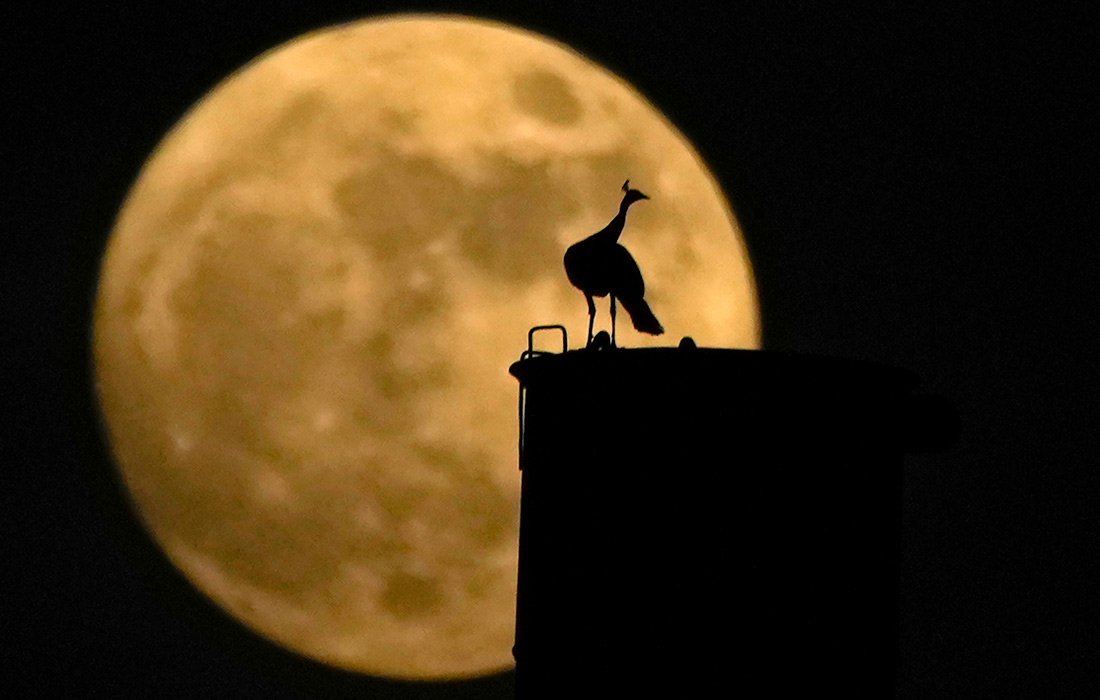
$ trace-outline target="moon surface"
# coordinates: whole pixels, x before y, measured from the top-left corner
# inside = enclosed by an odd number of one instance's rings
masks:
[[[616,212],[625,178],[652,198],[632,207],[621,242],[631,250],[647,281],[647,299],[667,331],[661,338],[639,335],[622,315],[618,329],[619,345],[673,345],[686,334],[703,346],[757,347],[760,327],[752,273],[739,228],[715,180],[685,138],[631,86],[559,43],[506,25],[458,17],[401,15],[315,31],[266,53],[216,86],[170,131],[146,163],[121,209],[103,258],[94,318],[94,375],[107,435],[135,511],[170,560],[210,599],[265,637],[296,652],[348,670],[407,679],[462,678],[500,671],[512,666],[519,498],[515,381],[506,370],[525,348],[529,326],[564,322],[572,345],[583,341],[588,318],[583,295],[566,280],[561,258],[566,246],[602,228]],[[598,300],[597,327],[607,327],[607,299]]]

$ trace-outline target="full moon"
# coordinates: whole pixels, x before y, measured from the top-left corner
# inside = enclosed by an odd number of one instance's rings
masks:
[[[631,208],[622,239],[645,275],[647,300],[666,330],[664,337],[642,336],[621,313],[616,332],[620,346],[673,345],[686,334],[702,346],[757,347],[761,336],[755,287],[741,232],[719,186],[691,145],[660,112],[624,81],[558,42],[506,25],[462,17],[399,15],[317,30],[264,54],[212,89],[173,127],[146,162],[123,204],[104,253],[94,315],[94,376],[108,440],[137,516],[174,565],[208,598],[267,639],[318,661],[369,674],[408,679],[472,678],[512,666],[519,499],[515,381],[506,370],[525,348],[530,326],[562,322],[574,347],[584,340],[588,319],[584,297],[565,277],[561,258],[568,245],[604,227],[617,211],[624,179],[651,197]],[[608,325],[607,299],[598,300],[597,330]]]

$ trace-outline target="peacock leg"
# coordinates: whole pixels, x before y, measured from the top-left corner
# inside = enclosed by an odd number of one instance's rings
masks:
[[[610,307],[611,329],[611,347],[616,347],[615,334],[616,306],[615,294],[610,294]]]
[[[594,318],[596,313],[596,309],[592,295],[585,294],[588,307],[589,317],[588,331],[586,347],[591,346],[593,334]]]

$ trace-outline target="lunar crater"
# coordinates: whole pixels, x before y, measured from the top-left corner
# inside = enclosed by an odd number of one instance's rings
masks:
[[[581,120],[583,110],[568,81],[559,75],[544,69],[535,69],[517,76],[513,82],[513,96],[518,107],[524,112],[558,127],[575,125]]]
[[[396,617],[406,619],[428,616],[442,608],[445,602],[442,583],[437,579],[399,571],[387,577],[384,591],[381,600],[386,610]]]

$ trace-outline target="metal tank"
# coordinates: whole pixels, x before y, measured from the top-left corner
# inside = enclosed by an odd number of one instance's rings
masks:
[[[848,698],[892,698],[898,663],[898,596],[902,455],[947,447],[958,432],[957,417],[949,402],[913,394],[919,379],[908,371],[866,362],[764,351],[698,348],[686,338],[680,347],[528,352],[508,369],[520,382],[520,466],[522,473],[516,642],[517,699],[651,696],[814,697],[833,690]]]

